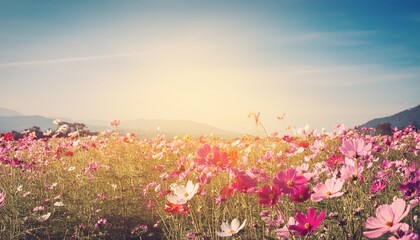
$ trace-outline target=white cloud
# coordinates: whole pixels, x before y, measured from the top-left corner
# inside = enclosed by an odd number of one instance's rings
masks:
[[[134,52],[132,53],[125,53],[113,54],[105,55],[87,56],[77,57],[67,58],[63,58],[44,60],[43,60],[24,61],[20,62],[0,63],[0,67],[7,67],[20,66],[26,65],[47,64],[61,63],[70,62],[85,61],[94,60],[112,58],[113,58],[136,56],[143,54],[138,52]]]

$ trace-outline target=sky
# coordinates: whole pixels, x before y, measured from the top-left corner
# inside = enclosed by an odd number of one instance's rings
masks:
[[[388,116],[420,104],[420,1],[325,1],[311,0],[213,1],[131,0],[114,1],[102,0],[44,1],[0,0],[0,107],[12,109],[27,115],[39,115],[74,119],[80,121],[94,119],[109,121],[114,119],[129,120],[141,118],[152,119],[187,119],[238,132],[246,132],[256,128],[248,116],[249,112],[261,112],[260,120],[269,131],[282,131],[289,125],[301,127],[308,123],[311,128],[331,128],[341,123],[348,127],[365,123],[373,118]],[[275,117],[284,113],[286,117],[281,122]]]

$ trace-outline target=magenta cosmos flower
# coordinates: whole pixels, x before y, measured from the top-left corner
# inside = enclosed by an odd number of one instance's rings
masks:
[[[286,171],[279,171],[276,176],[273,180],[273,183],[280,187],[281,191],[286,194],[290,194],[302,187],[307,183],[307,179],[302,175],[299,175],[295,169],[294,168],[290,168]]]
[[[295,202],[303,202],[309,199],[311,195],[311,192],[308,186],[304,185],[306,186],[303,186],[294,191],[293,192],[290,197],[291,200]]]
[[[376,217],[370,217],[367,219],[365,224],[367,229],[371,230],[363,232],[364,236],[368,238],[377,238],[388,232],[394,232],[399,229],[402,223],[398,223],[409,213],[410,209],[409,205],[406,209],[406,202],[402,199],[397,199],[390,205],[385,204],[379,206],[376,210]]]
[[[297,236],[305,236],[317,230],[322,222],[326,215],[325,211],[322,211],[318,217],[316,217],[317,213],[315,209],[310,207],[307,211],[307,216],[300,212],[296,214],[295,219],[297,221],[298,225],[293,225],[289,226],[289,230],[295,231]]]
[[[259,202],[261,205],[272,206],[276,204],[279,200],[279,198],[281,194],[280,188],[279,187],[275,185],[273,186],[265,185],[259,190],[258,195],[260,199]]]
[[[371,143],[365,144],[365,141],[362,139],[352,139],[350,140],[343,140],[342,146],[339,148],[342,153],[346,156],[350,158],[359,157],[368,155],[369,151],[373,148]]]
[[[314,202],[318,202],[324,200],[322,199],[338,197],[343,195],[344,193],[340,191],[344,183],[344,182],[338,179],[331,178],[326,180],[325,183],[318,183],[314,189],[313,189],[315,193],[314,192],[311,196],[311,200]]]

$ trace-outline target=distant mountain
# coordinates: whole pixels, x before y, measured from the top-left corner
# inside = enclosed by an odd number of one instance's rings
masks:
[[[18,116],[21,116],[22,114],[16,111],[4,108],[1,108],[0,106],[0,117]]]
[[[40,127],[41,129],[45,131],[49,129],[49,128],[54,129],[57,127],[53,124],[53,119],[48,118],[40,116],[8,116],[6,117],[0,117],[0,131],[6,132],[9,131],[13,130],[20,131],[36,126]]]
[[[133,131],[139,136],[149,137],[153,137],[157,135],[157,133],[164,135],[168,137],[178,136],[182,136],[188,134],[194,137],[198,137],[206,134],[207,135],[212,134],[215,136],[227,138],[233,138],[241,136],[239,133],[234,132],[214,127],[210,125],[187,120],[175,120],[153,119],[136,119],[138,120],[121,121],[121,124],[118,128],[118,130],[125,133]],[[101,131],[107,129],[112,129],[109,122],[98,120],[90,120],[85,122],[89,129],[95,131]]]
[[[420,105],[417,106],[409,109],[387,117],[382,118],[374,119],[360,126],[363,127],[370,127],[374,128],[378,126],[380,124],[386,123],[390,123],[392,128],[396,127],[400,129],[405,127],[409,125],[413,125],[414,126],[418,129],[420,129]]]
[[[214,134],[215,136],[229,138],[239,137],[240,134],[211,126],[206,124],[185,120],[169,120],[153,119],[155,120],[137,119],[139,120],[121,121],[121,125],[118,127],[118,131],[122,133],[135,132],[140,137],[149,137],[147,138],[155,137],[158,133],[167,137],[180,136],[187,134],[189,134],[194,137],[198,137],[205,134]],[[20,131],[36,126],[40,127],[44,132],[50,128],[55,130],[57,126],[53,124],[54,119],[41,116],[0,116],[0,131],[5,132],[14,130]],[[110,122],[98,120],[82,121],[74,121],[67,119],[63,120],[72,123],[77,122],[86,124],[87,128],[91,131],[102,131],[113,128],[110,124]],[[157,129],[159,126],[159,132]]]
[[[219,137],[232,138],[240,136],[240,134],[230,131],[214,127],[210,125],[187,120],[175,120],[153,119],[137,119],[139,120],[125,121],[121,121],[121,127],[124,128],[133,129],[139,131],[141,135],[142,131],[144,133],[148,132],[154,134],[155,136],[158,131],[160,134],[164,134],[169,137],[176,136],[174,135],[182,136],[186,134],[190,134],[191,136],[198,137],[205,134],[212,134]],[[159,131],[157,130],[159,127]]]

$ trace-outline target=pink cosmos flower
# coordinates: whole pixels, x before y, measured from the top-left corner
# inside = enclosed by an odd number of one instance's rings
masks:
[[[314,192],[311,196],[311,200],[314,202],[318,202],[324,200],[322,199],[338,197],[343,195],[344,193],[340,191],[344,183],[343,181],[339,179],[332,178],[326,180],[325,183],[318,183],[314,189],[313,189],[315,193]]]
[[[369,151],[373,148],[371,143],[365,144],[365,142],[363,139],[357,138],[359,139],[343,140],[342,146],[339,148],[342,153],[346,156],[350,158],[358,157],[362,157],[368,155]]]
[[[5,201],[6,193],[4,192],[0,192],[0,207],[3,207],[5,203]]]
[[[409,225],[405,223],[402,223],[399,227],[394,233],[395,236],[392,236],[387,239],[390,240],[418,240],[418,235],[409,230]]]
[[[290,194],[294,191],[303,186],[307,183],[307,179],[302,175],[298,175],[297,171],[293,168],[290,168],[286,171],[279,171],[276,176],[273,180],[273,183],[279,186],[282,192],[286,194]]]
[[[390,205],[385,204],[379,206],[376,210],[376,217],[370,217],[367,219],[365,224],[367,229],[371,230],[363,232],[364,236],[368,238],[377,238],[388,232],[394,232],[401,227],[402,223],[398,223],[410,212],[410,206],[406,207],[406,202],[402,199],[397,199]]]
[[[344,156],[340,154],[337,154],[332,156],[326,160],[326,164],[330,167],[332,167],[338,164],[343,164],[344,162]]]
[[[225,186],[220,190],[220,199],[218,199],[222,201],[226,200],[231,197],[236,193],[236,188],[233,187],[232,184],[229,184]]]
[[[259,202],[261,205],[272,206],[276,204],[279,200],[280,194],[281,196],[281,191],[279,187],[275,185],[273,186],[265,185],[259,190],[258,195],[260,199]]]
[[[89,163],[87,168],[85,168],[85,172],[90,171],[90,170],[93,171],[97,171],[99,167],[99,166],[98,162],[94,161]]]
[[[198,156],[198,157],[193,159],[193,161],[197,163],[197,164],[204,165],[208,162],[209,159],[213,158],[212,152],[215,150],[215,147],[212,148],[209,144],[206,144],[199,148],[196,153]]]
[[[111,122],[111,126],[118,127],[120,125],[120,121],[118,120],[114,120]]]
[[[325,211],[322,211],[318,217],[316,217],[317,211],[313,208],[309,207],[307,211],[307,216],[302,213],[298,212],[295,217],[295,218],[298,223],[298,225],[293,225],[289,226],[289,230],[295,231],[297,236],[305,236],[309,234],[318,229],[326,215]]]
[[[370,190],[371,194],[375,194],[380,191],[384,189],[386,186],[386,182],[383,180],[377,180],[373,182],[370,188]]]
[[[363,171],[363,167],[359,167],[358,170],[355,166],[351,165],[346,165],[342,167],[340,171],[341,175],[341,179],[344,181],[346,181],[350,179],[353,180],[357,180],[361,178],[361,174]]]
[[[232,183],[232,187],[236,189],[236,191],[243,193],[253,192],[256,190],[255,187],[257,184],[259,182],[250,176],[244,171],[238,171],[234,174],[236,175],[236,179],[234,183]]]
[[[14,139],[14,134],[10,133],[12,132],[7,132],[4,136],[4,138],[3,136],[4,141],[10,141]]]
[[[294,225],[296,225],[296,220],[292,217],[290,217],[287,223],[282,228],[276,229],[274,230],[278,238],[282,239],[283,238],[288,238],[290,237],[290,233],[289,226]]]
[[[102,226],[107,224],[107,219],[102,219],[104,218],[100,219],[95,223],[95,228],[100,228]]]
[[[206,144],[197,150],[197,153],[198,157],[193,159],[193,160],[196,164],[201,165],[213,166],[219,168],[224,169],[228,168],[231,164],[231,162],[227,153],[220,151],[219,146],[214,146],[212,147],[208,144]]]
[[[168,202],[167,204],[166,202],[165,208],[164,210],[172,214],[188,214],[189,210],[188,207],[183,204],[179,204]]]
[[[317,141],[316,139],[314,143],[310,148],[310,150],[315,154],[319,152],[319,151],[323,151],[326,147],[326,144],[322,141],[317,139]]]

